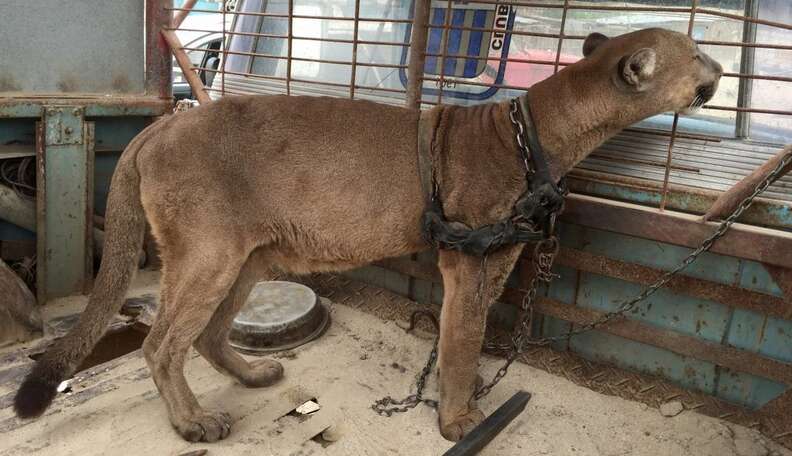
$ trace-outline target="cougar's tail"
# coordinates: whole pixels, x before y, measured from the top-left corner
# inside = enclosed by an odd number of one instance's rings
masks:
[[[106,235],[101,266],[88,304],[75,327],[65,336],[50,346],[25,378],[14,399],[14,408],[20,419],[40,416],[53,401],[59,384],[73,375],[76,369],[92,350],[123,303],[126,291],[138,265],[138,253],[143,242],[145,227],[145,217],[140,198],[140,178],[136,165],[136,157],[145,139],[151,135],[152,125],[133,140],[122,155],[112,178],[108,200],[105,225]]]

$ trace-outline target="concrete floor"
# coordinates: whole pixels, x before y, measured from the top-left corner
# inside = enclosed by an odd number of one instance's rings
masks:
[[[14,381],[30,362],[8,351],[0,352],[0,370],[0,455],[176,455],[205,448],[209,455],[438,455],[452,445],[438,434],[436,411],[423,406],[390,418],[380,417],[368,408],[374,400],[389,394],[399,398],[407,394],[432,345],[429,336],[407,334],[395,323],[350,307],[333,304],[331,328],[321,339],[279,356],[287,376],[275,386],[257,390],[243,388],[214,370],[195,353],[187,365],[187,377],[203,406],[227,410],[236,420],[229,438],[216,444],[189,444],[178,437],[168,423],[165,410],[139,350],[79,374],[71,393],[60,395],[46,415],[36,421],[18,422],[9,407]],[[485,413],[490,413],[521,387],[534,395],[525,411],[480,454],[485,455],[534,455],[741,456],[788,455],[792,453],[749,429],[688,411],[669,419],[646,405],[600,394],[524,364],[514,364],[506,378],[480,403]],[[310,398],[316,398],[322,409],[308,417],[297,418],[287,413]],[[488,380],[502,361],[488,357],[482,358],[482,375]],[[152,277],[145,277],[138,291],[151,291]],[[78,306],[83,301],[76,299],[60,309]],[[322,433],[333,442],[311,440]],[[430,396],[437,397],[432,383]]]

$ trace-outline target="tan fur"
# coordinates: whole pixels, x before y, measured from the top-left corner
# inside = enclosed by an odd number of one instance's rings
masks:
[[[161,309],[143,350],[176,430],[187,439],[212,441],[226,437],[231,426],[228,414],[201,409],[182,374],[186,353],[192,344],[217,368],[249,386],[269,385],[280,377],[283,369],[273,360],[250,365],[226,345],[229,325],[255,281],[277,271],[296,273],[344,270],[385,258],[418,252],[427,248],[418,229],[424,198],[419,180],[416,153],[418,111],[365,102],[323,98],[273,96],[269,97],[228,97],[160,122],[143,134],[148,138],[127,149],[116,173],[134,173],[140,176],[140,201],[161,249],[163,264]],[[653,28],[607,40],[599,38],[587,42],[587,58],[528,90],[540,140],[548,155],[554,176],[560,177],[606,139],[636,121],[660,112],[684,110],[691,102],[699,85],[716,85],[722,69],[708,58],[698,58],[694,43],[684,35]],[[465,108],[445,106],[434,108],[434,159],[447,218],[476,227],[507,216],[526,184],[505,102]],[[474,300],[481,260],[453,252],[441,252],[439,264],[445,287],[440,340],[440,430],[446,438],[458,440],[484,417],[470,399],[477,379],[477,362],[482,341],[487,307],[498,295],[523,246],[513,246],[489,257],[482,301]],[[629,62],[632,55],[639,66],[626,65],[630,78],[619,74],[619,62]],[[111,194],[116,193],[125,182],[114,179]],[[112,199],[111,204],[137,204]],[[108,232],[110,245],[117,232]],[[111,257],[105,264],[118,266]]]

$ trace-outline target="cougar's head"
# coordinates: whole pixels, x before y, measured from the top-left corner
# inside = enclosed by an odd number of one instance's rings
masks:
[[[609,38],[599,33],[592,33],[585,39],[583,47],[584,60],[580,62],[590,69],[595,68],[600,70],[604,67],[611,82],[610,89],[614,91],[614,98],[620,100],[627,97],[638,102],[625,107],[630,117],[641,119],[658,113],[670,111],[687,114],[702,106],[714,96],[723,70],[720,64],[699,49],[696,43],[685,34],[658,28],[651,28]]]

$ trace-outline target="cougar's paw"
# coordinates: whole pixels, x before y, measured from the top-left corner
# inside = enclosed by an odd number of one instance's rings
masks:
[[[252,387],[262,387],[269,386],[275,383],[283,377],[283,367],[279,362],[267,359],[263,359],[250,363],[251,368],[245,377],[243,382],[245,386]]]
[[[479,409],[474,409],[445,423],[441,416],[440,423],[440,432],[443,437],[450,441],[458,441],[484,420],[485,416]]]
[[[196,442],[200,441],[207,442],[214,442],[226,438],[230,432],[232,419],[227,413],[219,412],[202,411],[180,424],[175,426],[178,433],[186,440],[192,442]]]

